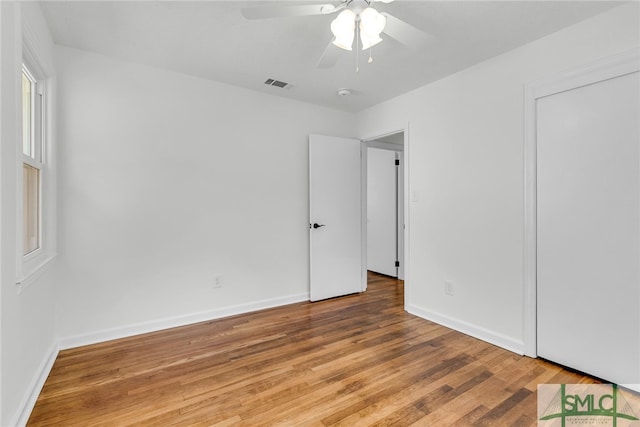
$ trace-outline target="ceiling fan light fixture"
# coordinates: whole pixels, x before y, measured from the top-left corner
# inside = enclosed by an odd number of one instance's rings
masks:
[[[371,7],[366,7],[360,14],[360,22],[359,26],[360,30],[360,36],[363,50],[367,49],[381,42],[380,34],[383,30],[386,24],[386,17]]]
[[[351,51],[355,32],[355,27],[356,15],[351,9],[345,9],[331,22],[331,30],[336,39],[332,40],[334,45],[345,50]]]

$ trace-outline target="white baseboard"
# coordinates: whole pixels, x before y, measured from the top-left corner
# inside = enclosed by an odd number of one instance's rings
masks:
[[[620,387],[626,388],[635,392],[640,393],[640,384],[619,384]]]
[[[413,305],[408,305],[404,308],[410,313],[425,319],[481,340],[500,347],[520,355],[524,355],[524,342],[509,337],[464,321],[456,319]]]
[[[40,393],[58,355],[59,349],[55,343],[54,343],[46,354],[28,388],[19,406],[19,410],[14,416],[10,424],[12,426],[21,427],[26,425]]]
[[[129,325],[101,330],[79,335],[58,338],[58,348],[61,350],[83,346],[136,335],[182,326],[260,310],[309,300],[309,293],[291,295],[248,303],[206,311],[150,321]]]

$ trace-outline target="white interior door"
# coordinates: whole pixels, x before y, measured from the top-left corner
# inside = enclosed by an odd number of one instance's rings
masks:
[[[635,72],[544,97],[537,100],[537,246],[537,347],[540,356],[615,383],[640,385],[640,147],[640,82],[639,73]]]
[[[362,236],[362,179],[361,142],[357,140],[316,135],[309,135],[310,235],[310,300],[315,301],[364,291],[366,286],[366,276],[363,263]]]
[[[397,277],[397,269],[395,264],[398,259],[397,234],[397,179],[396,152],[377,148],[369,147],[367,157],[367,269],[372,271],[390,276]]]

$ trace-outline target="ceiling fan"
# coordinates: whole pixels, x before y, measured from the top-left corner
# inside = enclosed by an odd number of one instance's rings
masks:
[[[247,19],[263,19],[315,15],[326,15],[338,13],[337,17],[332,21],[330,28],[334,36],[333,40],[329,43],[317,65],[318,68],[330,68],[336,63],[343,50],[351,51],[355,40],[356,50],[366,50],[382,41],[380,34],[383,33],[403,44],[411,48],[417,48],[428,42],[431,36],[386,12],[379,12],[371,6],[375,2],[390,3],[394,0],[343,0],[338,4],[323,4],[251,7],[242,9],[242,15]],[[368,63],[372,62],[371,52]]]

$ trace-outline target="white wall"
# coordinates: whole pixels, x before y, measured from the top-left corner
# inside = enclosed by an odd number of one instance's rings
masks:
[[[60,231],[58,332],[64,347],[272,305],[308,299],[308,133],[350,136],[353,132],[353,115],[175,73],[59,46],[55,51],[59,73],[60,147],[59,202]],[[214,276],[223,275],[221,288],[213,289]]]
[[[617,8],[468,69],[361,112],[358,116],[359,135],[364,137],[402,128],[409,121],[410,226],[409,286],[411,290],[407,308],[412,312],[437,321],[519,352],[523,352],[523,103],[523,90],[526,83],[638,46],[640,37],[638,3],[634,2]],[[453,282],[454,296],[444,295],[444,281]]]
[[[45,271],[36,278],[32,278],[19,294],[17,285],[16,208],[18,202],[17,183],[18,173],[22,173],[18,160],[21,127],[20,104],[20,82],[22,55],[23,31],[29,31],[32,46],[39,60],[46,62],[43,66],[52,66],[53,43],[38,5],[33,2],[0,2],[0,54],[2,67],[0,73],[0,135],[2,142],[0,149],[0,217],[1,253],[0,259],[1,339],[1,357],[0,374],[2,379],[0,409],[0,425],[6,426],[24,423],[44,378],[38,375],[46,371],[55,352],[55,295],[51,271]]]

